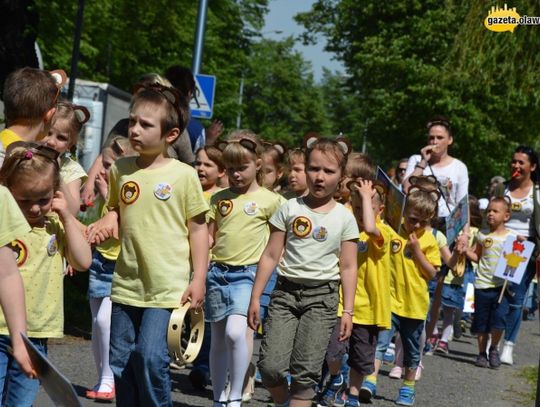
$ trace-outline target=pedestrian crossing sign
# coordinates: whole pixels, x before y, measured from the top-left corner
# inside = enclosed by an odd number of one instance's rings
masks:
[[[195,75],[196,89],[190,103],[191,116],[195,118],[209,119],[212,118],[214,101],[216,77],[211,75],[206,75],[198,74]]]

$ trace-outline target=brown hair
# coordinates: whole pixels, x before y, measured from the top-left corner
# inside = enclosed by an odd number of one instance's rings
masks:
[[[75,147],[78,141],[79,135],[82,128],[85,122],[82,121],[78,118],[74,108],[76,106],[68,101],[60,101],[57,105],[57,109],[53,117],[52,122],[52,126],[59,119],[63,119],[68,121],[68,134],[70,142],[70,148]]]
[[[133,148],[128,138],[122,136],[118,136],[111,140],[110,145],[102,149],[102,155],[106,152],[110,152],[112,156],[115,161],[121,157],[125,157],[137,155],[137,152]]]
[[[296,148],[289,151],[288,152],[287,159],[287,163],[291,168],[293,164],[297,162],[302,162],[300,163],[305,164],[305,154],[304,150],[299,148]]]
[[[509,214],[511,209],[511,204],[509,198],[505,197],[494,197],[489,201],[488,208],[490,203],[500,203],[504,205],[505,209]]]
[[[444,127],[447,131],[449,135],[449,136],[453,138],[453,133],[451,125],[449,120],[446,116],[442,115],[437,115],[435,116],[434,116],[427,122],[426,127],[428,131],[434,126],[438,125]]]
[[[344,175],[347,164],[347,154],[343,150],[336,140],[325,138],[320,138],[309,146],[305,151],[305,162],[307,166],[309,163],[309,159],[312,152],[316,150],[328,155],[334,156],[339,165],[342,175]]]
[[[43,179],[46,174],[51,174],[53,181],[53,187],[55,191],[59,189],[60,185],[60,175],[58,161],[39,153],[39,151],[32,148],[18,147],[12,149],[10,153],[6,157],[0,171],[0,183],[8,188],[18,184],[23,183],[23,178]]]
[[[373,162],[369,156],[363,153],[353,152],[348,157],[347,164],[345,170],[345,175],[353,179],[359,178],[369,180],[376,180],[376,168]]]
[[[162,114],[161,125],[162,137],[166,135],[175,128],[178,128],[180,134],[184,131],[189,120],[189,107],[185,99],[181,97],[175,97],[174,101],[168,99],[162,91],[163,90],[169,92],[173,97],[179,94],[174,88],[170,88],[159,85],[144,87],[144,88],[133,95],[130,105],[130,112],[134,110],[137,105],[147,103],[153,104],[162,108]]]
[[[205,146],[196,150],[195,155],[197,155],[201,150],[205,151],[209,159],[216,164],[220,172],[225,170],[225,166],[223,160],[223,152],[216,147],[214,146]]]
[[[409,193],[406,197],[405,208],[405,213],[408,213],[408,211],[413,210],[417,211],[421,218],[428,220],[434,217],[437,211],[437,204],[438,200],[433,198],[432,194],[428,191],[422,189],[418,189],[413,192]]]
[[[239,129],[241,130],[236,130],[230,133],[227,140],[229,142],[223,151],[222,159],[225,167],[237,166],[248,160],[253,160],[255,161],[262,158],[263,148],[260,139],[257,134],[247,129]],[[238,142],[234,142],[243,140],[241,139],[246,139],[250,140],[254,143],[255,149],[253,150],[247,148]],[[257,183],[262,186],[263,177],[262,164],[261,169],[257,171]]]
[[[35,68],[25,67],[12,72],[6,79],[3,92],[4,108],[5,115],[8,127],[16,124],[29,125],[33,125],[43,120],[44,116],[50,109],[54,107],[59,91],[57,84],[53,77],[49,72]]]

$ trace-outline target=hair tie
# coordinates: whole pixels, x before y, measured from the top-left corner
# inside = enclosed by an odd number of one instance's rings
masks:
[[[33,157],[33,152],[29,150],[27,150],[24,155],[24,159],[29,160],[31,160]]]

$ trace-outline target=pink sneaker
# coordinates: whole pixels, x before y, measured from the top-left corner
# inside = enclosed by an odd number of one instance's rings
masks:
[[[421,361],[416,370],[415,381],[419,381],[421,379],[422,373],[423,367],[424,369],[422,362],[421,364]]]
[[[390,371],[388,375],[388,377],[395,379],[401,379],[403,370],[402,368],[396,365]]]

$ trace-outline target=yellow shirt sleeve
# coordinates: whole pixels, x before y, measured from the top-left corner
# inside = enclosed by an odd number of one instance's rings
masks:
[[[31,230],[30,227],[19,208],[19,207],[15,200],[7,188],[0,185],[0,247],[4,246]]]

